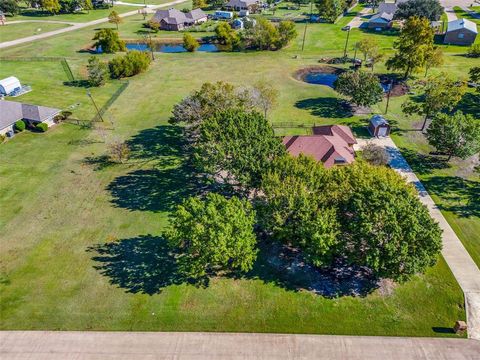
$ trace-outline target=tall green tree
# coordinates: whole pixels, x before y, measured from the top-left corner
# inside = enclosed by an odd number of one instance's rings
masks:
[[[123,20],[115,10],[112,10],[109,15],[108,18],[109,23],[115,24],[116,26],[117,31],[118,31],[119,25]]]
[[[419,200],[416,189],[411,185],[406,183],[402,176],[389,168],[370,165],[361,161],[349,166],[336,170],[345,173],[345,178],[348,185],[344,199],[340,204],[339,209],[341,216],[342,231],[341,240],[344,253],[351,263],[370,268],[377,276],[401,280],[420,272],[424,272],[426,268],[435,264],[441,249],[441,230],[437,223],[431,218],[427,209]]]
[[[395,13],[395,18],[405,20],[415,16],[420,17],[426,18],[430,21],[438,21],[444,13],[444,9],[440,4],[439,0],[410,0],[398,4],[397,10]]]
[[[199,138],[194,147],[194,160],[200,172],[210,175],[212,179],[220,179],[223,183],[241,187],[243,189],[257,189],[260,184],[263,174],[268,167],[272,159],[285,153],[285,149],[279,138],[275,136],[273,129],[264,117],[255,111],[247,113],[239,109],[232,108],[224,111],[217,112],[211,117],[201,122]]]
[[[220,22],[215,29],[216,39],[229,50],[233,50],[239,47],[240,43],[240,38],[236,31],[226,22]]]
[[[42,0],[41,3],[42,8],[49,12],[53,14],[57,14],[60,10],[61,8],[60,4],[58,0]]]
[[[334,84],[335,90],[349,98],[352,103],[361,106],[370,106],[381,101],[383,94],[383,90],[377,76],[373,74],[360,71],[349,71],[341,74],[335,82]]]
[[[466,84],[457,80],[453,79],[442,73],[442,74],[428,78],[424,86],[424,93],[420,98],[415,100],[409,99],[404,103],[402,105],[402,111],[407,115],[420,115],[424,117],[421,132],[425,129],[428,120],[441,112],[448,111],[452,111],[462,98],[467,89]]]
[[[404,77],[406,78],[423,67],[424,67],[429,56],[433,50],[433,45],[434,31],[428,19],[414,16],[407,19],[398,39],[394,43],[395,54],[387,60],[386,65],[388,69],[404,71]]]
[[[435,117],[427,130],[427,136],[428,142],[438,150],[448,156],[447,162],[454,156],[463,159],[480,152],[480,122],[469,115],[464,115],[461,111],[457,111],[454,115],[444,114],[439,114]]]
[[[105,63],[100,61],[97,57],[93,56],[89,58],[87,67],[89,84],[95,87],[101,86],[105,84],[108,74],[108,67]]]
[[[356,43],[356,47],[364,56],[364,63],[373,51],[377,50],[378,52],[378,44],[376,40],[372,37],[365,37]]]
[[[1,11],[6,14],[10,14],[13,16],[18,14],[20,10],[20,8],[17,1],[15,0],[0,0],[0,11]]]
[[[340,228],[335,207],[331,203],[335,201],[335,192],[340,190],[341,185],[335,189],[336,182],[331,179],[328,171],[324,169],[322,164],[317,162],[312,158],[301,155],[295,158],[288,155],[275,159],[262,180],[260,198],[257,204],[260,225],[262,229],[274,239],[284,244],[296,247],[302,250],[307,260],[316,266],[322,266],[329,265],[336,254]]]
[[[118,33],[111,29],[104,28],[97,31],[94,36],[92,40],[96,40],[93,46],[97,48],[101,48],[103,53],[114,53],[120,51],[126,51],[126,47],[125,42],[120,39]]]
[[[166,232],[166,236],[171,246],[175,248],[179,254],[177,261],[181,272],[188,277],[198,279],[224,271],[237,271],[246,272],[252,269],[258,251],[256,247],[256,237],[253,230],[255,222],[255,212],[249,202],[233,197],[229,199],[217,194],[209,193],[203,201],[195,197],[187,199],[174,213],[170,222],[171,229]]]
[[[198,41],[189,33],[184,33],[183,40],[183,44],[185,48],[188,52],[195,52],[196,50],[200,45]]]
[[[271,85],[271,83],[262,80],[255,83],[252,88],[252,99],[254,104],[263,111],[265,119],[268,119],[267,114],[268,116],[268,111],[272,109],[276,105],[278,97],[278,90]]]
[[[315,0],[315,4],[317,8],[320,17],[326,21],[331,22],[329,23],[334,23],[337,18],[341,15],[345,8],[345,0]]]
[[[426,53],[425,66],[425,77],[427,76],[428,72],[431,68],[435,68],[443,65],[444,61],[443,51],[438,47],[434,47],[431,51]]]

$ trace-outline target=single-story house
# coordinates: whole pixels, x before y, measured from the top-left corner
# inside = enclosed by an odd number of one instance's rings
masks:
[[[407,1],[409,0],[392,0],[388,1],[384,1],[378,5],[377,13],[388,13],[394,15],[398,9],[398,5]]]
[[[187,27],[197,24],[202,23],[207,21],[207,14],[200,9],[193,9],[192,11],[185,13],[179,10],[171,8],[167,10],[157,10],[151,21],[159,23],[160,29],[165,30],[170,30],[177,31],[182,30]]]
[[[387,29],[391,28],[393,21],[393,14],[391,13],[382,12],[374,15],[369,19],[368,24],[368,28],[373,29]]]
[[[0,95],[4,95],[6,96],[11,94],[15,91],[20,90],[22,86],[20,82],[17,77],[11,76],[0,80]]]
[[[470,45],[475,42],[478,31],[476,23],[467,19],[463,18],[448,22],[447,30],[445,34],[444,41],[445,44],[464,45]]]
[[[313,157],[314,159],[323,163],[327,169],[335,165],[349,164],[355,161],[355,153],[353,147],[357,142],[351,130],[348,126],[338,125],[329,125],[327,126],[319,126],[313,128],[313,135],[287,136],[283,138],[283,143],[289,153],[293,156],[297,156],[301,154]]]
[[[383,116],[379,115],[374,115],[370,120],[369,124],[368,129],[371,135],[377,137],[386,137],[390,135],[391,129],[391,128],[388,122]]]
[[[49,127],[54,125],[54,119],[55,115],[59,114],[61,110],[42,106],[21,103],[12,101],[0,100],[0,134],[3,135],[13,130],[14,125],[16,121],[21,120],[33,125],[39,123],[46,123]]]
[[[254,10],[255,6],[259,6],[260,5],[260,1],[256,0],[230,0],[223,6],[227,9],[237,11],[246,10],[250,11]]]

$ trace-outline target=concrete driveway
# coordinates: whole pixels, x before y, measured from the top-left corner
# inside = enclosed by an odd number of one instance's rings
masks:
[[[67,359],[82,360],[116,360],[120,359],[131,360],[173,359],[177,360],[270,359],[274,360],[299,359],[333,360],[337,359],[354,360],[448,360],[477,360],[480,353],[480,342],[462,339],[420,338],[376,337],[334,336],[263,334],[217,333],[163,333],[121,332],[62,332],[20,331],[20,332],[0,332],[0,359],[5,360],[22,359],[63,360]]]

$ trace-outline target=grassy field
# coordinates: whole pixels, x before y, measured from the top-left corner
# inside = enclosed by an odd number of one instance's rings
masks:
[[[480,20],[479,18],[474,16],[469,12],[466,11],[459,7],[453,7],[454,11],[457,16],[457,18],[464,18],[472,21],[478,24],[480,24]]]
[[[341,297],[331,299],[282,286],[281,275],[269,268],[261,257],[252,273],[242,279],[213,279],[208,288],[198,288],[180,282],[170,267],[162,234],[170,209],[188,194],[189,185],[184,170],[178,129],[167,125],[173,105],[204,82],[222,80],[245,86],[261,78],[271,81],[280,93],[278,105],[270,114],[273,125],[287,122],[295,124],[346,123],[358,130],[366,124],[366,117],[358,117],[340,108],[337,94],[330,88],[303,83],[292,76],[299,68],[315,65],[324,55],[340,55],[346,34],[338,29],[351,19],[346,16],[337,25],[317,24],[308,27],[305,52],[301,52],[301,37],[288,48],[279,52],[161,54],[148,72],[131,79],[130,84],[109,110],[106,136],[101,131],[84,129],[72,124],[61,124],[42,134],[25,133],[0,146],[1,161],[0,166],[0,196],[4,202],[0,226],[0,293],[1,329],[14,329],[249,331],[422,336],[451,336],[448,330],[456,320],[465,318],[462,294],[443,259],[425,274],[398,286],[388,296],[376,291],[364,297]],[[413,165],[443,209],[449,221],[459,233],[473,257],[479,249],[480,218],[474,201],[480,179],[460,161],[454,161],[449,168],[433,167],[430,162],[412,161]],[[80,103],[76,110],[76,117],[87,118],[94,113],[83,88],[67,87],[62,67],[53,62],[27,62],[1,61],[0,77],[15,74],[35,90],[19,99],[59,107]],[[5,56],[66,56],[76,75],[83,74],[88,54],[78,52],[92,38],[94,27],[5,50]],[[419,119],[406,119],[400,112],[401,97],[391,101],[389,116],[396,128],[395,140],[414,161],[431,150],[418,131],[410,131]],[[124,165],[112,165],[102,160],[108,142],[116,139],[130,140],[133,150],[131,159]],[[456,76],[466,76],[471,60],[455,54],[465,52],[464,48],[449,47],[445,70]],[[384,49],[390,48],[395,36],[367,34],[353,29],[350,44],[364,36],[376,36]],[[120,85],[111,81],[105,88],[95,89],[94,97],[101,106]],[[455,183],[459,176],[470,185]],[[437,184],[451,184],[448,192]],[[294,127],[277,132],[299,132]],[[462,190],[462,199],[452,196]],[[373,110],[382,112],[383,103]]]
[[[52,23],[42,23],[30,22],[28,23],[22,23],[12,24],[5,26],[0,26],[0,42],[4,42],[17,39],[22,37],[26,37],[40,34],[46,32],[70,26],[66,24]]]

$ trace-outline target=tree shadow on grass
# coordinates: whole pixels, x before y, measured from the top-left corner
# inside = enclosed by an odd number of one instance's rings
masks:
[[[480,118],[480,95],[478,94],[471,93],[469,92],[464,95],[458,105],[458,109],[462,111],[463,113],[472,115],[472,116],[476,118]]]
[[[415,172],[422,175],[431,174],[434,170],[445,169],[450,168],[450,166],[444,159],[437,156],[428,155],[422,154],[412,150],[405,148],[399,148],[403,156],[414,171]]]
[[[114,242],[91,246],[86,251],[96,253],[92,258],[97,264],[93,267],[102,274],[110,279],[110,283],[124,289],[130,293],[144,293],[150,295],[159,293],[165,288],[171,285],[184,283],[186,280],[178,271],[175,259],[175,254],[171,252],[167,242],[163,237],[148,235],[125,239]]]
[[[352,109],[350,105],[347,101],[335,98],[327,97],[320,98],[313,98],[300,100],[295,103],[295,106],[300,109],[308,110],[312,115],[321,117],[326,118],[343,118],[352,117],[353,115]]]
[[[469,180],[456,176],[435,176],[423,181],[428,191],[438,195],[444,200],[438,207],[443,210],[450,211],[463,218],[480,217],[480,181]]]

